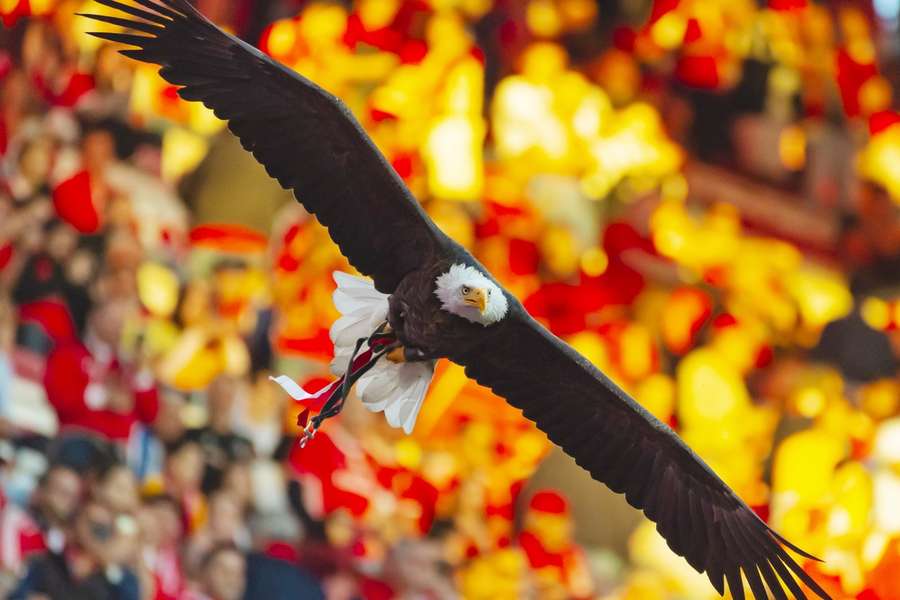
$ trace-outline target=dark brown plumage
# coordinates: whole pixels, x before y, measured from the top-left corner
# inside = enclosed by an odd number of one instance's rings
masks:
[[[85,14],[92,19],[131,29],[134,33],[94,33],[101,38],[135,47],[121,52],[138,60],[159,64],[162,77],[179,87],[182,98],[202,102],[223,120],[274,178],[294,192],[301,203],[323,224],[357,270],[372,277],[378,290],[392,295],[390,320],[402,342],[430,357],[446,357],[466,367],[466,374],[508,399],[595,478],[621,494],[653,520],[671,548],[699,571],[706,573],[718,593],[724,593],[726,582],[736,600],[744,599],[743,573],[756,600],[766,600],[768,588],[775,599],[807,598],[798,580],[824,600],[828,596],[785,549],[813,560],[769,528],[676,434],[641,407],[583,357],[533,320],[516,299],[505,292],[510,309],[500,322],[484,327],[442,310],[433,292],[435,277],[453,264],[471,265],[491,277],[473,257],[437,229],[340,100],[206,20],[185,0],[96,0],[137,19]]]

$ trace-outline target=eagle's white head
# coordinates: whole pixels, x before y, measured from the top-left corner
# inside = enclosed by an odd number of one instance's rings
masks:
[[[472,266],[454,264],[447,272],[437,277],[435,293],[442,303],[442,308],[456,315],[478,324],[489,326],[504,318],[508,310],[508,302],[501,288]]]

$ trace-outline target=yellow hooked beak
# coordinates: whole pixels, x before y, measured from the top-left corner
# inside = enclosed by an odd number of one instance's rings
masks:
[[[487,304],[487,291],[481,288],[471,288],[470,291],[463,296],[465,304],[476,307],[483,314]]]

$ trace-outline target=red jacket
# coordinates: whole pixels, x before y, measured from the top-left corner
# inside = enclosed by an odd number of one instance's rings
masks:
[[[28,559],[33,556],[47,549],[42,532],[27,513],[18,507],[8,502],[4,495],[0,491],[0,571],[6,571],[21,575]]]
[[[110,373],[123,371],[115,358],[104,360],[95,357],[81,341],[72,341],[59,344],[48,358],[44,381],[48,399],[57,412],[61,427],[67,428],[81,428],[96,432],[112,440],[127,441],[134,423],[140,422],[150,424],[156,419],[159,403],[158,392],[154,381],[147,376],[126,376],[134,396],[134,407],[129,413],[116,412],[106,407],[106,390],[104,379]]]

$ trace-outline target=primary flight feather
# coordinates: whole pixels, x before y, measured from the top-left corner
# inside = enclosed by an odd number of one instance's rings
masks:
[[[132,46],[121,53],[138,60],[159,64],[162,77],[178,87],[182,98],[202,102],[229,126],[247,150],[322,223],[354,267],[372,278],[374,285],[340,276],[336,301],[344,315],[332,330],[339,357],[349,358],[349,365],[335,372],[360,382],[361,396],[378,391],[370,402],[396,425],[411,428],[436,359],[447,358],[465,367],[467,374],[513,404],[589,472],[651,518],[671,549],[708,577],[720,595],[727,585],[734,599],[744,599],[744,577],[755,599],[807,598],[804,587],[822,599],[830,598],[787,551],[813,559],[774,532],[670,429],[640,406],[586,359],[531,318],[516,298],[504,290],[475,258],[436,227],[342,102],[320,87],[211,23],[186,0],[95,0],[124,16],[84,15],[95,20],[126,28],[129,32],[95,32],[96,37]],[[368,340],[368,361],[356,361],[358,332],[370,333],[378,319],[386,321]],[[375,359],[391,350],[392,371],[369,371]],[[388,375],[411,382],[407,387],[392,386]]]

